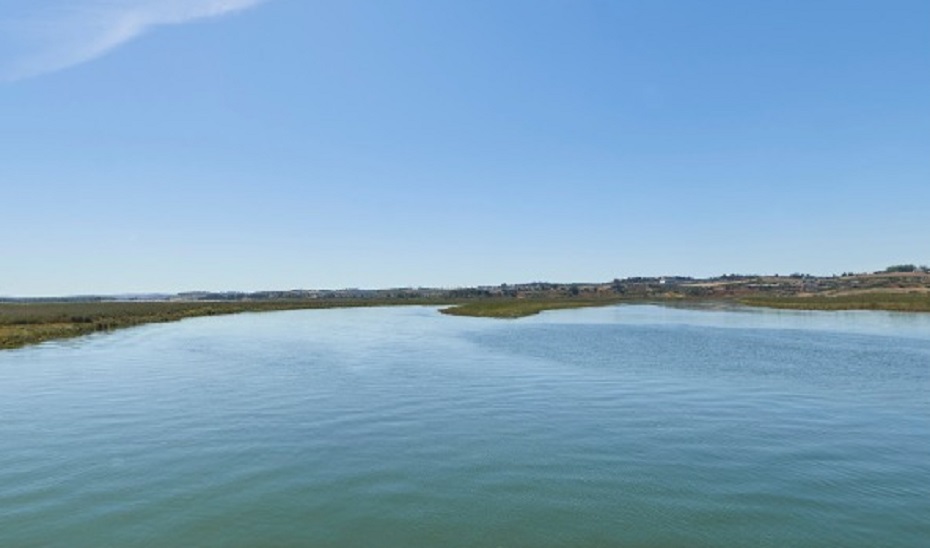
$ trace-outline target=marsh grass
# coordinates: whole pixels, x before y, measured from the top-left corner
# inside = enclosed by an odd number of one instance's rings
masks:
[[[441,313],[449,315],[511,319],[534,315],[547,310],[554,310],[601,306],[616,304],[624,301],[620,299],[599,298],[601,299],[560,299],[556,300],[518,299],[494,300],[478,300],[442,309]]]
[[[443,309],[442,313],[452,315],[510,319],[534,315],[547,310],[553,310],[600,306],[624,303],[647,303],[668,304],[721,302],[738,303],[751,306],[786,309],[817,310],[877,310],[911,312],[930,312],[930,291],[908,292],[861,292],[832,296],[821,295],[811,296],[750,296],[739,298],[728,297],[687,299],[667,297],[572,299],[513,299],[477,300]]]
[[[764,307],[786,309],[815,310],[877,310],[911,312],[930,312],[930,293],[924,292],[864,292],[834,296],[817,295],[811,296],[771,297],[747,297],[739,300],[743,304]]]

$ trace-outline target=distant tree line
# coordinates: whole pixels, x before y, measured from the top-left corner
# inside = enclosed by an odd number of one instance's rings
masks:
[[[912,264],[901,264],[889,266],[885,270],[886,273],[903,273],[926,272],[930,272],[930,267],[923,265],[919,266]]]

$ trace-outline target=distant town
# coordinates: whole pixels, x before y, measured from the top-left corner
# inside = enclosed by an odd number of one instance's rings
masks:
[[[232,291],[193,291],[170,294],[85,295],[81,296],[26,298],[0,297],[0,302],[71,302],[142,301],[193,302],[326,300],[370,299],[375,300],[453,300],[483,298],[567,298],[578,297],[597,298],[619,296],[635,299],[701,299],[740,298],[752,296],[790,297],[811,295],[838,296],[853,292],[930,291],[930,266],[903,264],[891,266],[881,271],[865,273],[846,272],[829,276],[817,276],[800,273],[776,275],[728,274],[707,278],[695,278],[687,276],[630,277],[595,283],[579,282],[567,283],[533,282],[457,288],[409,287],[382,289],[361,289],[357,288],[270,290],[250,292]]]

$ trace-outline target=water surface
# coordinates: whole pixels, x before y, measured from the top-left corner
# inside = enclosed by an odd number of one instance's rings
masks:
[[[747,309],[699,310],[636,306],[557,311],[515,321],[446,317],[427,307],[297,311],[191,319],[0,353],[0,546],[255,546],[259,545],[386,546],[927,546],[930,530],[930,316],[867,312],[800,312]]]

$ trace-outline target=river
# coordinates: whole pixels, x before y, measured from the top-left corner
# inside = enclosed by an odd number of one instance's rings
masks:
[[[930,315],[871,312],[800,312],[743,308],[693,309],[637,305],[549,312],[513,321],[442,316],[431,306],[295,311],[203,318],[146,326],[0,353],[0,545],[7,546],[765,546],[926,546],[930,535]]]

